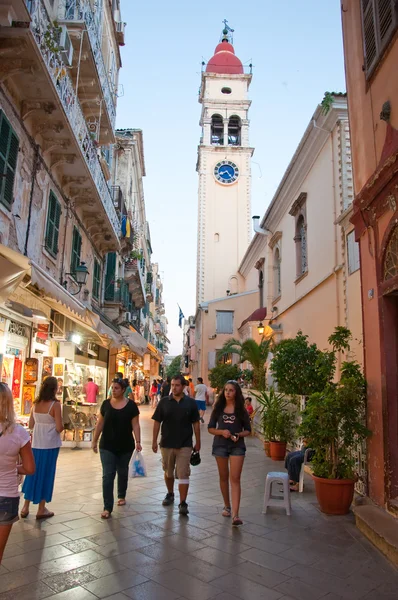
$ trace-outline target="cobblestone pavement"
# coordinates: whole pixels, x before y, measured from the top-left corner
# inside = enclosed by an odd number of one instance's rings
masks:
[[[215,462],[211,455],[211,438],[203,425],[202,465],[193,469],[189,498],[190,517],[179,517],[177,505],[167,508],[161,506],[165,491],[159,457],[151,452],[151,411],[146,407],[142,411],[143,442],[148,471],[148,478],[129,481],[128,505],[116,509],[111,520],[105,522],[100,519],[101,503],[101,471],[99,458],[89,450],[75,451],[63,449],[59,458],[54,500],[50,506],[56,514],[50,521],[35,523],[34,514],[14,525],[0,570],[0,600],[38,600],[44,598],[59,600],[94,600],[101,597],[110,600],[237,600],[340,600],[398,600],[398,573],[355,528],[353,517],[327,517],[318,511],[311,481],[307,478],[304,494],[292,494],[293,510],[291,518],[273,507],[266,516],[261,513],[266,471],[280,469],[282,465],[267,459],[258,440],[250,438],[243,474],[242,510],[243,527],[233,531],[229,520],[221,516],[222,505]]]

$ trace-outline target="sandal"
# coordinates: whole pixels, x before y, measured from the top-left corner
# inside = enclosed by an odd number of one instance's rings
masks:
[[[224,507],[223,511],[222,512],[222,516],[225,517],[231,517],[231,508],[229,507]]]
[[[236,527],[242,525],[243,525],[243,521],[241,520],[239,516],[234,516],[232,522],[232,526]]]
[[[117,506],[125,506],[126,504],[126,500],[124,499],[118,499],[117,504]]]
[[[54,516],[54,512],[48,511],[44,512],[46,513],[41,514],[37,514],[36,516],[36,520],[40,520],[50,518]]]
[[[29,511],[25,512],[21,511],[20,515],[22,519],[26,519],[29,515]]]
[[[110,518],[111,516],[111,515],[110,511],[106,510],[104,510],[101,514],[101,519],[105,519],[106,520]]]

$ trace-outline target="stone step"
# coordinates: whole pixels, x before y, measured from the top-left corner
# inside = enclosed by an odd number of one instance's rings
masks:
[[[355,515],[356,523],[357,527],[392,563],[398,566],[398,519],[376,506],[367,504],[353,507],[353,511]]]

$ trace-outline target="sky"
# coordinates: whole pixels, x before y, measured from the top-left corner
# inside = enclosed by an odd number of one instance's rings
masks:
[[[201,81],[201,62],[210,60],[219,41],[225,17],[234,31],[234,51],[244,64],[253,63],[253,79],[250,89],[250,142],[255,151],[252,162],[252,215],[263,215],[317,106],[322,100],[325,91],[345,92],[340,5],[339,0],[253,0],[247,3],[230,0],[225,4],[209,0],[192,1],[182,0],[135,2],[131,0],[121,0],[122,20],[127,23],[122,58],[117,116],[117,128],[142,128],[146,168],[144,187],[147,219],[150,225],[153,253],[152,260],[159,263],[164,286],[163,296],[168,320],[169,354],[176,355],[182,353],[182,331],[178,326],[178,303],[186,317],[195,314],[198,177],[196,171],[197,149],[201,132],[199,124],[201,106],[198,102],[198,92]]]

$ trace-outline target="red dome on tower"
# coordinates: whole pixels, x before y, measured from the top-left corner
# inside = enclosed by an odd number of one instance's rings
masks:
[[[215,50],[214,56],[209,61],[206,68],[206,72],[222,74],[243,74],[244,72],[243,66],[239,58],[235,54],[234,47],[228,40],[224,38],[221,43],[218,44]]]

